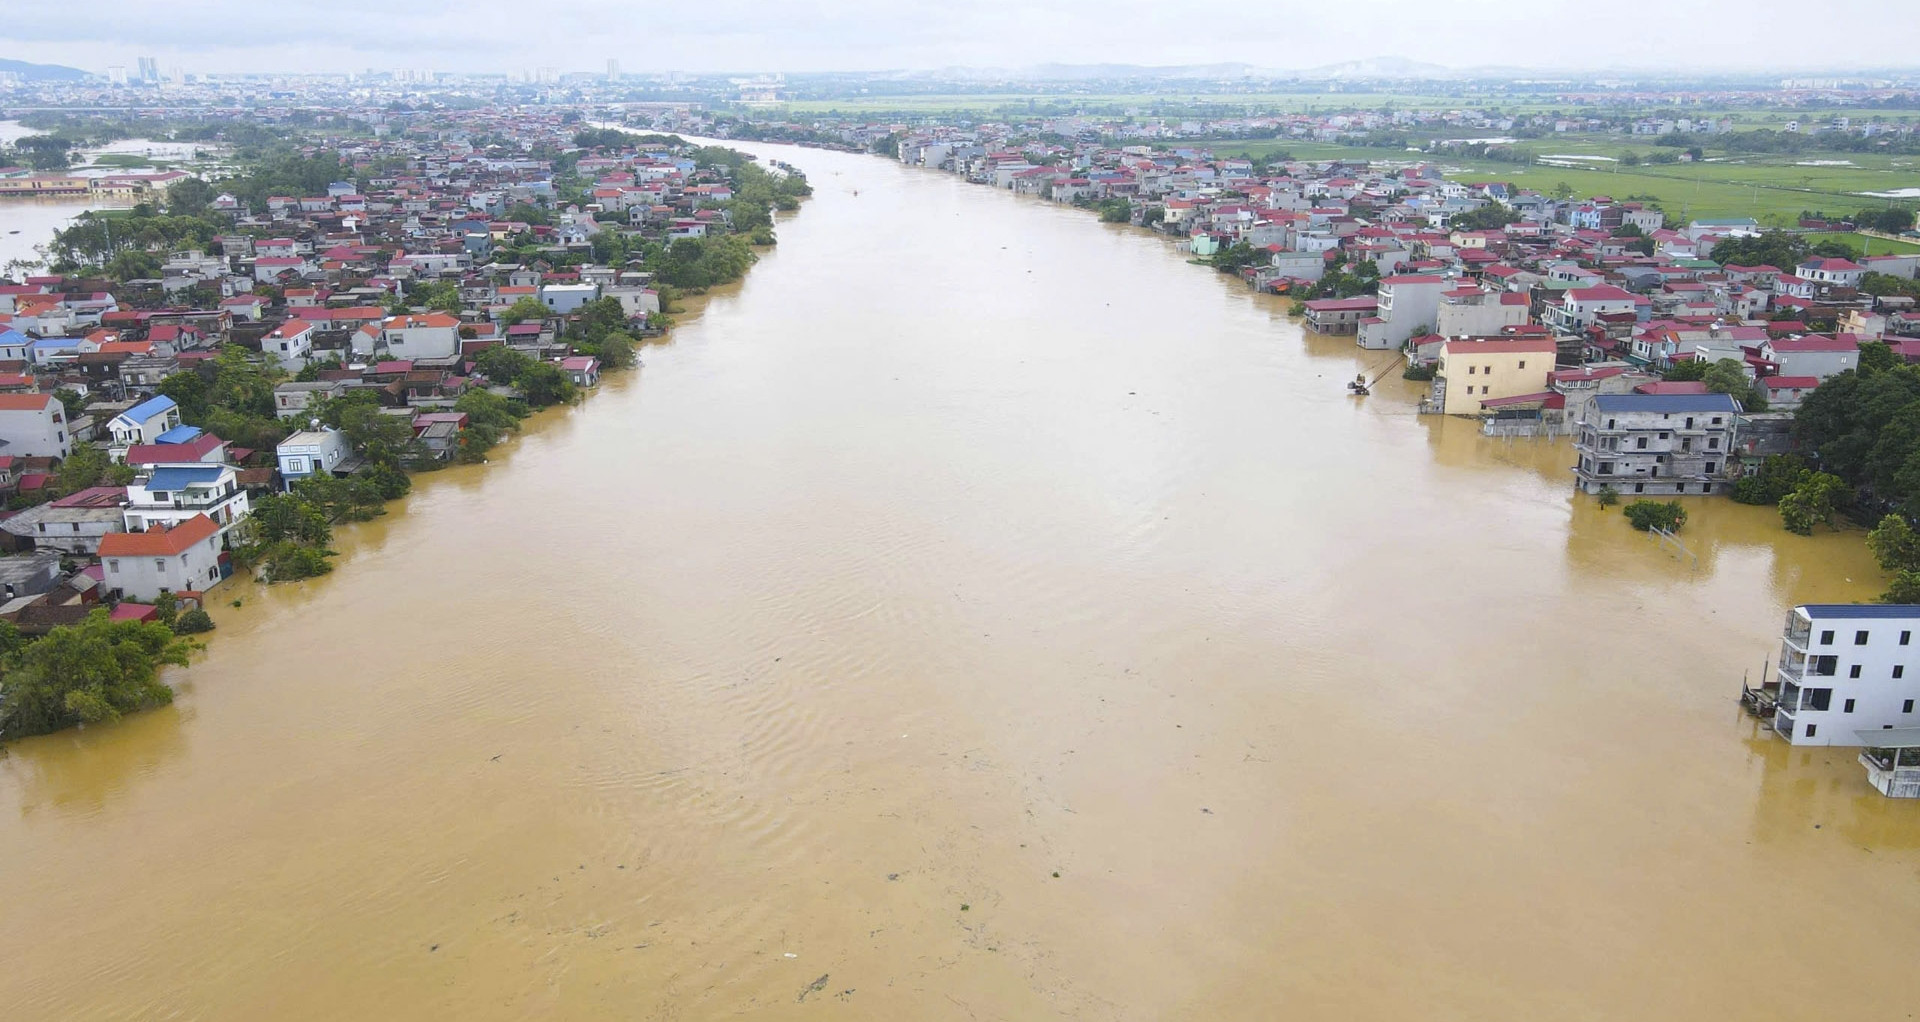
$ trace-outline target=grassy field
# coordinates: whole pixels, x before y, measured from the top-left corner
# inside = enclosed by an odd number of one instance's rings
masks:
[[[1809,242],[1836,241],[1852,248],[1861,255],[1875,255],[1906,254],[1920,252],[1920,243],[1897,241],[1848,233],[1813,233],[1805,236]]]
[[[1539,158],[1582,155],[1590,159],[1526,165],[1384,149],[1283,141],[1213,143],[1208,147],[1218,156],[1239,155],[1265,157],[1283,151],[1301,159],[1349,159],[1396,162],[1431,161],[1447,168],[1451,177],[1475,180],[1502,180],[1548,193],[1563,182],[1577,195],[1648,196],[1675,218],[1752,216],[1768,226],[1793,226],[1802,210],[1819,210],[1837,216],[1890,203],[1857,193],[1920,188],[1920,158],[1868,154],[1818,154],[1811,156],[1742,156],[1691,163],[1626,166],[1617,161],[1628,150],[1643,156],[1655,148],[1591,136],[1531,141],[1521,148]]]

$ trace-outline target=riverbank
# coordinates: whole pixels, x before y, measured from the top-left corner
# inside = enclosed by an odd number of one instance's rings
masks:
[[[1859,543],[1786,537],[1750,507],[1696,517],[1697,571],[1571,494],[1561,446],[1487,441],[1470,424],[1342,396],[1357,349],[1300,333],[1278,300],[1190,268],[1164,243],[1062,210],[851,155],[739,145],[801,164],[817,193],[745,282],[713,294],[637,372],[604,383],[596,399],[542,415],[502,459],[429,476],[393,515],[343,530],[341,568],[324,580],[261,591],[233,611],[171,708],[112,727],[19,742],[0,763],[0,941],[13,952],[0,995],[23,1018],[196,1013],[207,1021],[412,1016],[480,1019],[816,1013],[820,997],[846,1019],[1270,1017],[1277,1002],[1331,1018],[1529,1019],[1579,1004],[1613,1018],[1818,1017],[1920,998],[1903,953],[1920,935],[1920,817],[1861,788],[1859,766],[1840,750],[1788,750],[1739,719],[1737,669],[1775,649],[1784,606],[1871,596],[1850,574]],[[1752,927],[1753,894],[1784,876],[1798,888]],[[1820,975],[1872,975],[1837,989]]]

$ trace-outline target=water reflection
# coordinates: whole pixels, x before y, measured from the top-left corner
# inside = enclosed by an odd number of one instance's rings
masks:
[[[192,714],[181,706],[192,699],[183,671],[174,670],[168,674],[177,691],[175,704],[129,717],[120,724],[87,728],[13,742],[0,749],[0,774],[6,782],[0,789],[12,793],[19,815],[29,817],[44,813],[60,817],[88,816],[123,798],[142,781],[183,756],[188,750],[187,729],[191,726]]]

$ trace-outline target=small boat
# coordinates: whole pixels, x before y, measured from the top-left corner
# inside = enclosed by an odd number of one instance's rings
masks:
[[[1366,396],[1370,394],[1370,390],[1365,374],[1359,374],[1347,385],[1350,392],[1355,396]]]

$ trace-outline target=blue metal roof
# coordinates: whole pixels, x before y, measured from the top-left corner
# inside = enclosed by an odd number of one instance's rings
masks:
[[[148,491],[169,492],[183,490],[199,484],[210,484],[217,481],[225,471],[225,467],[220,465],[210,465],[203,467],[166,467],[157,469],[145,484]]]
[[[198,438],[204,432],[198,427],[183,424],[167,430],[155,438],[155,444],[181,444],[188,443]]]
[[[122,416],[137,422],[142,422],[176,407],[176,403],[171,398],[164,396],[156,396],[140,403],[122,413]]]
[[[1798,607],[1809,619],[1830,618],[1885,619],[1920,619],[1920,605],[1884,604],[1811,604]]]
[[[49,337],[34,340],[30,342],[30,347],[37,348],[62,348],[77,347],[81,342],[82,338],[72,337]]]
[[[13,345],[22,345],[27,343],[28,339],[24,334],[17,330],[9,327],[0,328],[0,344]]]
[[[1738,406],[1730,395],[1709,393],[1705,394],[1635,394],[1601,395],[1593,399],[1594,407],[1601,412],[1738,412]]]

